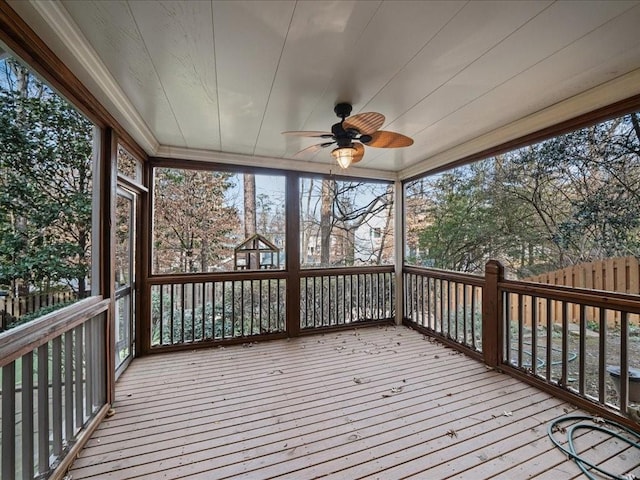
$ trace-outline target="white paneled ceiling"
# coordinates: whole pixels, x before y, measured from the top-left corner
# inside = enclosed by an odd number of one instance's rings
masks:
[[[315,171],[335,170],[328,147],[315,155],[295,157],[297,151],[313,144],[317,139],[281,136],[281,132],[292,130],[329,130],[338,119],[332,109],[337,102],[352,102],[354,114],[374,110],[386,116],[383,128],[414,137],[414,145],[396,150],[367,147],[364,158],[351,172],[386,178],[403,178],[607,104],[640,93],[640,1],[596,1],[410,1],[390,0],[332,1],[64,0],[60,2],[10,1],[10,3],[150,154]]]

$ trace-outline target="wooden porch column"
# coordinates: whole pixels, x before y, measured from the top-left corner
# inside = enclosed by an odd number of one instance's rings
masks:
[[[498,282],[502,280],[504,276],[504,269],[500,262],[491,259],[485,266],[485,284],[483,289],[482,302],[482,348],[485,363],[491,367],[496,367],[502,363],[503,351],[502,345],[503,339],[502,308],[502,300],[498,286]]]
[[[107,315],[105,340],[106,344],[106,378],[107,382],[106,389],[106,403],[111,404],[115,397],[115,273],[114,268],[115,260],[113,244],[113,230],[115,223],[115,201],[117,160],[117,140],[111,128],[102,129],[100,169],[100,234],[100,293],[111,301]]]
[[[287,219],[286,232],[286,266],[288,274],[287,280],[286,301],[286,329],[289,337],[299,336],[300,332],[300,297],[301,299],[300,286],[300,180],[299,175],[289,172],[286,179],[286,207],[285,218]]]
[[[394,181],[394,229],[395,233],[394,237],[395,277],[395,321],[396,325],[402,325],[404,313],[403,308],[404,291],[403,276],[405,234],[404,227],[404,190],[402,181]]]

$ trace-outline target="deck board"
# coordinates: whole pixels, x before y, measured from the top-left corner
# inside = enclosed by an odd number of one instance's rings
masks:
[[[579,478],[579,468],[550,443],[546,433],[547,423],[574,409],[570,405],[504,374],[487,369],[483,364],[449,349],[405,327],[375,327],[293,339],[154,355],[135,360],[117,383],[114,416],[101,423],[70,471],[73,479],[183,479],[262,478],[305,479],[319,477],[337,479],[376,478],[480,479],[497,478]],[[636,451],[627,451],[617,443],[584,437],[585,441],[597,443],[598,458],[617,468],[637,468]]]

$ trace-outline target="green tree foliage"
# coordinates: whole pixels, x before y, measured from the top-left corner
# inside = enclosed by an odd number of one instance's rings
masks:
[[[84,117],[17,63],[9,60],[5,62],[5,81],[0,83],[0,284],[15,285],[24,290],[31,286],[45,288],[52,283],[67,282],[82,297],[87,289],[86,281],[90,267],[91,192],[92,141],[93,127]]]
[[[569,133],[490,159],[416,182],[408,186],[407,191],[418,199],[420,195],[427,200],[408,199],[408,206],[421,205],[420,222],[410,224],[412,235],[418,238],[418,245],[435,267],[464,271],[481,271],[487,259],[496,258],[506,263],[518,275],[522,277],[579,263],[617,256],[640,255],[640,115],[632,114]]]

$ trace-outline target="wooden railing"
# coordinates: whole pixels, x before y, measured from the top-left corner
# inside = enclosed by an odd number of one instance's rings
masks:
[[[404,267],[404,319],[407,324],[467,353],[481,352],[481,357],[488,366],[502,370],[549,391],[576,404],[608,416],[619,415],[629,422],[629,403],[640,404],[640,382],[628,373],[640,374],[640,360],[634,352],[640,351],[640,341],[634,322],[640,312],[640,296],[628,294],[510,280],[504,279],[504,270],[498,262],[492,261],[487,264],[484,277],[445,271],[412,267]],[[620,319],[615,327],[607,321],[613,316]]]
[[[471,352],[482,352],[482,301],[484,278],[479,276],[426,268],[404,267],[404,319],[413,326],[426,331],[438,338],[456,343],[467,348]]]
[[[395,315],[394,300],[395,285],[393,267],[363,267],[347,269],[302,270],[300,284],[301,302],[300,327],[302,331],[377,321],[392,321]]]
[[[45,478],[55,469],[64,469],[64,464],[74,458],[89,433],[106,411],[107,383],[106,376],[107,368],[105,335],[109,301],[95,296],[6,332],[0,336],[1,393],[0,398],[2,449],[0,470],[2,479]]]
[[[630,356],[631,342],[639,342],[630,338],[631,318],[640,312],[640,297],[626,294],[504,280],[498,282],[502,305],[504,338],[502,344],[502,364],[519,370],[585,399],[609,407],[626,415],[630,401],[630,386],[637,382],[630,383],[629,368],[640,368],[640,359]],[[613,314],[620,319],[618,328],[611,327],[607,321]],[[640,403],[640,395],[634,395],[633,403]],[[531,327],[524,324],[527,318],[533,319]],[[610,373],[617,367],[619,375]]]
[[[165,347],[191,345],[199,343],[211,343],[224,340],[250,339],[270,334],[276,334],[285,332],[287,279],[285,273],[280,271],[260,271],[247,273],[184,275],[176,276],[155,277],[151,279],[151,349],[160,349]]]

